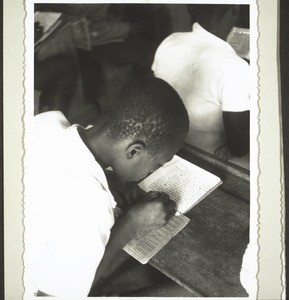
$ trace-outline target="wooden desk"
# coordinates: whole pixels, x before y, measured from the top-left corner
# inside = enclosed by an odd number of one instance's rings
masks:
[[[151,259],[150,264],[176,282],[190,291],[196,296],[226,297],[247,296],[239,280],[242,258],[248,242],[249,214],[249,172],[217,159],[193,147],[187,145],[177,154],[217,175],[224,181],[223,185],[209,195],[200,203],[186,214],[191,220],[189,224],[175,237],[155,256]]]

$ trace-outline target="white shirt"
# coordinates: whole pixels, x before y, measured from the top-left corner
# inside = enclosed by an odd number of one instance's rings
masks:
[[[245,111],[250,109],[249,96],[249,66],[246,61],[240,58],[229,44],[202,28],[198,23],[193,23],[193,32],[174,33],[164,40],[157,50],[152,68],[156,77],[162,78],[170,84],[178,93],[182,99],[188,111],[190,119],[190,131],[188,135],[187,141],[197,146],[209,151],[214,150],[225,141],[223,120],[222,119],[222,111],[238,112]]]
[[[245,289],[249,296],[257,295],[256,294],[257,290],[257,268],[258,270],[257,261],[258,261],[257,257],[258,247],[255,241],[253,242],[251,241],[247,246],[247,247],[243,256],[241,269],[240,274],[240,281],[242,285]]]
[[[34,130],[33,159],[33,186],[32,197],[28,201],[29,230],[31,230],[32,241],[31,246],[34,268],[34,282],[36,289],[53,296],[69,296],[78,297],[88,295],[93,281],[96,270],[101,260],[110,235],[110,230],[114,223],[113,209],[116,204],[112,195],[109,190],[104,172],[84,143],[79,135],[76,125],[71,126],[62,113],[54,111],[41,114],[35,117]]]

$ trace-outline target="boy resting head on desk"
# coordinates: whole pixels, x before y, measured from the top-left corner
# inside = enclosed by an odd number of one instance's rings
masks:
[[[109,188],[104,169],[110,166],[122,181],[139,181],[171,159],[182,145],[188,130],[189,121],[187,112],[178,94],[163,80],[155,78],[144,78],[132,82],[123,88],[115,98],[115,104],[109,112],[97,120],[92,128],[86,129],[77,124],[71,126],[63,114],[57,111],[51,111],[35,116],[32,160],[33,184],[31,196],[26,202],[26,235],[27,239],[26,252],[32,264],[33,283],[37,295],[66,296],[87,296],[93,283],[100,284],[114,272],[117,265],[117,260],[125,244],[137,234],[144,233],[164,225],[175,212],[175,204],[164,194],[149,193],[139,201],[129,206],[115,223],[114,212],[116,203]]]

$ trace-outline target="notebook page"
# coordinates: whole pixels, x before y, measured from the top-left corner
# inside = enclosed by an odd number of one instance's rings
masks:
[[[169,162],[138,184],[146,192],[153,190],[167,193],[173,201],[174,200],[177,204],[176,210],[183,214],[195,205],[209,193],[222,183],[219,177],[175,155],[174,158]]]
[[[124,248],[125,251],[133,257],[143,264],[145,264],[164,246],[169,242],[172,237],[173,237],[187,225],[190,220],[185,216],[181,215],[179,216],[175,216],[170,219],[167,224],[159,229],[152,231],[145,236],[140,238],[131,240]]]

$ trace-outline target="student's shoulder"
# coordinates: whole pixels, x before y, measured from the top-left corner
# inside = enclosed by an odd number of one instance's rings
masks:
[[[225,71],[230,74],[236,74],[243,75],[246,77],[250,76],[249,75],[249,65],[247,61],[236,54],[236,53],[232,53],[223,58],[224,65],[225,67]]]
[[[34,118],[34,127],[37,131],[37,129],[41,129],[45,130],[46,129],[65,128],[71,126],[69,122],[61,111],[49,111],[36,115]]]
[[[219,57],[226,63],[227,61],[230,66],[230,64],[237,68],[239,67],[244,68],[249,67],[249,65],[247,61],[238,55],[236,51],[227,43],[226,42],[222,48],[222,51],[217,51],[219,50],[217,46],[214,52],[218,53]]]
[[[164,40],[160,45],[159,48],[170,48],[170,47],[183,45],[188,39],[190,35],[190,32],[177,32],[173,33],[166,38]]]
[[[237,54],[235,51],[228,51],[228,49],[224,49],[217,47],[209,47],[203,51],[201,55],[203,59],[204,60],[209,61],[212,66],[221,70],[222,70],[222,73],[248,73],[249,71],[249,66],[248,62],[239,56]]]

